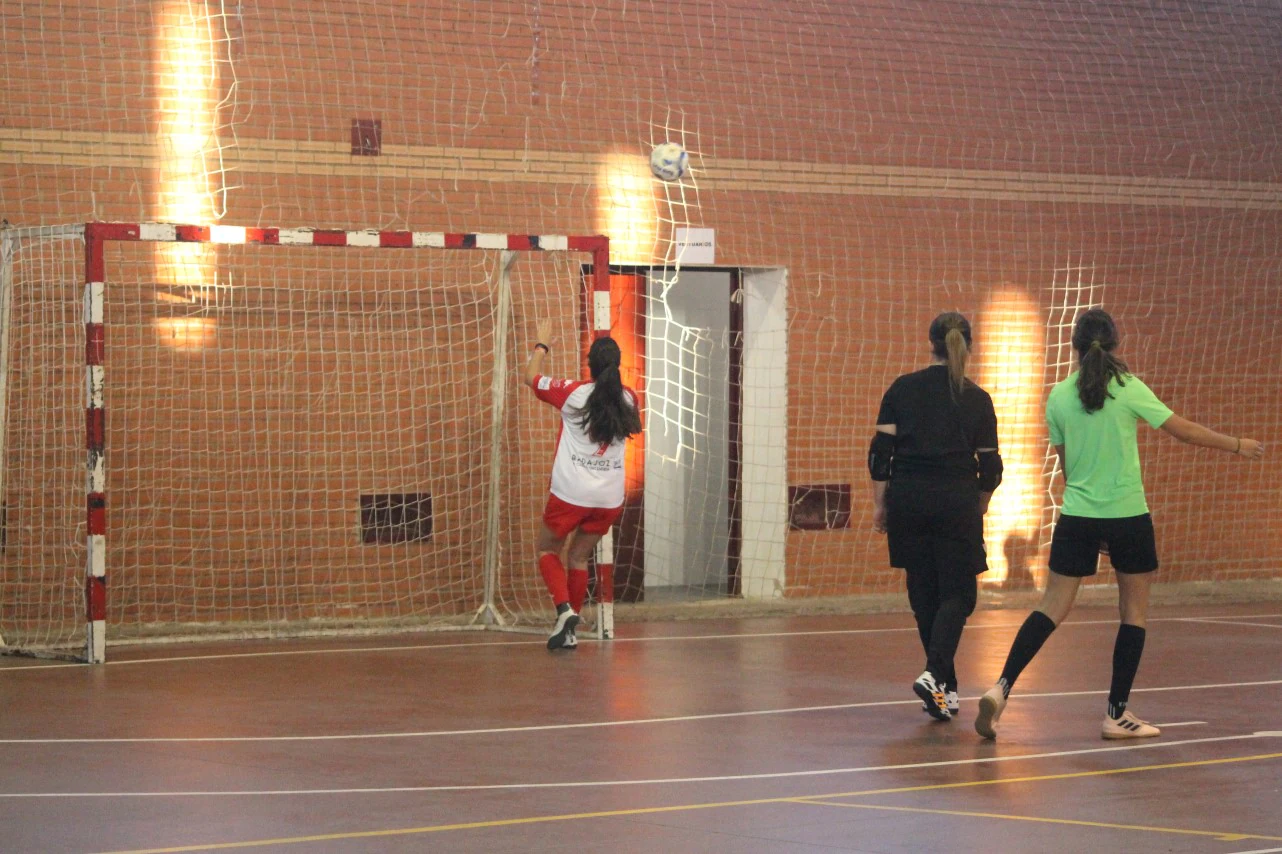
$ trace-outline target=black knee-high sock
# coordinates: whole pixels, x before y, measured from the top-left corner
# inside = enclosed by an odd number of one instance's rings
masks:
[[[1056,627],[1055,623],[1045,614],[1036,610],[1030,613],[1019,630],[1010,650],[1000,678],[1000,683],[1007,695],[1022,672],[1035,656]]]
[[[1146,635],[1146,628],[1124,623],[1119,626],[1114,647],[1112,679],[1110,689],[1108,715],[1115,719],[1120,717],[1125,710],[1143,651]]]

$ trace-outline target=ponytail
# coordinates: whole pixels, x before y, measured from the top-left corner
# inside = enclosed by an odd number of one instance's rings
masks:
[[[951,385],[954,395],[960,395],[964,387],[965,381],[965,369],[969,354],[969,348],[959,328],[952,328],[947,333],[944,340],[947,356],[947,366]]]
[[[1074,328],[1072,344],[1079,357],[1079,370],[1077,384],[1079,398],[1085,412],[1091,413],[1102,409],[1106,400],[1113,397],[1107,388],[1114,378],[1122,386],[1129,371],[1125,362],[1111,352],[1118,346],[1119,339],[1115,325],[1110,315],[1101,309],[1090,309],[1078,318]]]
[[[966,378],[965,371],[971,344],[971,332],[969,323],[964,316],[956,312],[946,312],[936,316],[929,329],[929,336],[934,354],[937,358],[946,360],[950,383],[950,389],[955,397],[961,394],[965,386]]]
[[[580,426],[593,442],[600,444],[610,444],[616,441],[622,441],[642,431],[640,418],[635,406],[626,401],[619,368],[621,355],[617,343],[606,337],[594,341],[589,353],[589,366],[593,379],[594,387],[581,411]]]

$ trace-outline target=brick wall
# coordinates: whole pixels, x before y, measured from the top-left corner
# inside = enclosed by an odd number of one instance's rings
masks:
[[[1266,7],[1156,8],[1038,1],[856,5],[834,2],[603,3],[588,14],[578,2],[244,3],[239,13],[205,22],[215,38],[217,137],[206,145],[217,202],[226,204],[225,223],[592,234],[602,226],[596,182],[602,157],[621,150],[642,155],[652,142],[681,137],[693,154],[692,207],[659,207],[664,217],[717,228],[719,263],[787,266],[790,274],[789,483],[854,482],[853,528],[789,535],[789,586],[796,595],[881,592],[897,588],[862,502],[865,440],[883,387],[921,362],[928,319],[939,309],[973,314],[982,359],[1002,360],[978,315],[993,287],[1020,287],[1046,317],[1059,284],[1086,276],[1122,323],[1124,356],[1178,412],[1233,434],[1268,436],[1282,407],[1281,356],[1261,320],[1282,311],[1282,14]],[[160,167],[169,153],[159,113],[167,92],[154,77],[165,3],[16,0],[0,11],[0,211],[14,225],[157,218]],[[113,590],[165,584],[155,573],[202,570],[173,545],[133,533],[162,528],[167,514],[204,513],[198,493],[249,495],[241,511],[254,512],[252,489],[220,481],[208,458],[178,464],[160,457],[176,435],[221,445],[204,453],[309,455],[310,419],[259,425],[232,397],[202,422],[211,389],[234,387],[281,366],[248,355],[307,353],[315,328],[293,329],[276,303],[245,326],[221,310],[245,348],[215,356],[173,352],[155,345],[156,284],[143,261],[120,292],[108,346],[113,389],[130,388],[126,407],[145,413],[165,411],[168,424],[136,424],[136,445],[112,457],[112,539],[128,550]],[[1167,578],[1271,577],[1277,574],[1282,534],[1259,533],[1246,520],[1278,511],[1282,495],[1264,468],[1145,437],[1143,451]],[[313,552],[280,572],[343,572],[362,591],[431,576],[432,559],[333,546],[323,560]],[[226,565],[227,585],[210,584],[201,614],[217,615],[233,593],[258,589],[261,614],[317,615],[308,605],[271,602],[277,580]],[[512,519],[536,514],[545,471],[547,424],[537,421],[522,440]],[[378,118],[383,126],[383,156],[353,158],[348,147],[352,119]],[[350,531],[354,484],[330,484],[321,467],[312,495],[344,496],[326,511]],[[412,453],[378,448],[386,424],[352,422],[346,429],[370,442],[346,453]],[[284,554],[305,538],[282,508],[268,527]],[[308,288],[287,262],[260,259],[253,275]],[[321,353],[362,344],[337,322]],[[537,600],[538,586],[512,580],[512,595]],[[527,551],[531,520],[505,548]],[[182,619],[159,604],[138,619]],[[396,602],[430,595],[421,589],[392,592]],[[417,564],[380,580],[378,566]],[[462,321],[445,311],[430,322],[444,328]],[[393,402],[413,422],[414,400]],[[451,567],[475,562],[475,554],[451,557]]]

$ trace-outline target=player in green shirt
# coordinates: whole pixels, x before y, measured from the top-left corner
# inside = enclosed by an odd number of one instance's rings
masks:
[[[1063,503],[1052,539],[1047,586],[1040,604],[1023,623],[1013,643],[998,683],[981,697],[975,727],[980,735],[991,739],[1016,679],[1072,608],[1082,578],[1096,574],[1100,547],[1106,547],[1116,574],[1121,622],[1115,642],[1108,708],[1101,730],[1103,739],[1116,739],[1158,736],[1161,730],[1125,709],[1143,649],[1151,579],[1158,564],[1153,526],[1144,493],[1136,437],[1140,419],[1186,443],[1221,450],[1253,459],[1261,458],[1264,448],[1257,440],[1228,437],[1173,414],[1114,352],[1119,340],[1112,318],[1101,309],[1090,309],[1077,318],[1071,342],[1079,357],[1079,370],[1051,389],[1046,408],[1048,431],[1065,477]]]

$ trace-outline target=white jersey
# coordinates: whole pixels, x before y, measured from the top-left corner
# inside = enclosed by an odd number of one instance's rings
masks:
[[[596,508],[615,508],[623,505],[625,493],[625,477],[624,462],[626,439],[604,444],[593,442],[580,425],[583,418],[583,410],[595,386],[592,382],[553,379],[545,376],[537,376],[534,383],[535,394],[541,400],[560,409],[561,423],[551,477],[550,492],[565,503],[581,507]],[[635,409],[638,405],[635,392],[624,386],[624,400]]]

